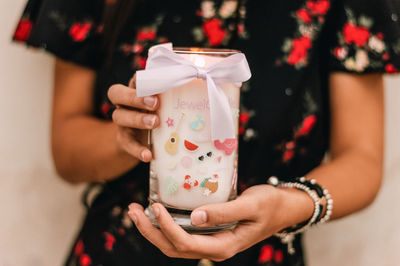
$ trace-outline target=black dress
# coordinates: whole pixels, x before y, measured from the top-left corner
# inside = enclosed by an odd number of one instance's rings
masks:
[[[280,1],[252,0],[239,3],[229,0],[139,0],[120,35],[110,63],[105,65],[105,55],[101,48],[103,28],[102,19],[105,6],[115,4],[116,0],[30,0],[16,29],[14,40],[45,49],[58,57],[96,70],[98,75],[94,95],[95,111],[94,115],[100,119],[110,119],[113,108],[107,99],[106,92],[110,85],[117,83],[127,83],[136,70],[145,67],[148,48],[155,44],[169,41],[178,46],[230,47],[242,50],[247,56],[254,77],[243,88],[240,120],[239,189],[243,191],[246,187],[266,182],[267,177],[274,175],[286,179],[305,175],[320,164],[329,144],[330,121],[328,75],[334,71],[348,72],[357,74],[374,72],[385,73],[397,73],[400,68],[400,2],[393,0],[287,0]],[[132,201],[147,205],[148,181],[148,165],[142,164],[121,177],[104,185],[101,192],[89,206],[86,219],[65,265],[99,266],[146,265],[214,265],[210,261],[172,259],[165,256],[140,235],[127,216],[127,207]],[[228,260],[215,265],[304,265],[300,236],[295,241],[296,253],[292,256],[287,253],[287,248],[272,236]]]

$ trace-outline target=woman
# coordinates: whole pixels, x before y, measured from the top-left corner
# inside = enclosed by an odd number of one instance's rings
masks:
[[[309,195],[300,189],[282,189],[267,184],[268,177],[275,175],[282,181],[303,182],[296,178],[306,175],[307,179],[315,179],[319,187],[328,190],[335,204],[330,219],[336,219],[358,211],[372,202],[381,184],[383,135],[383,73],[396,73],[400,65],[400,43],[399,8],[394,1],[387,0],[366,2],[361,0],[243,1],[221,0],[171,1],[109,0],[103,1],[29,0],[13,39],[37,47],[41,47],[56,55],[52,142],[55,165],[61,177],[70,182],[102,183],[102,190],[90,204],[87,216],[68,259],[67,265],[304,265],[301,244],[301,234],[295,234],[294,249],[273,235],[284,229],[307,223],[315,212],[316,204]],[[241,221],[235,230],[207,236],[189,235],[174,224],[166,210],[159,203],[152,206],[162,230],[152,227],[141,206],[147,205],[148,165],[153,155],[143,142],[144,131],[165,123],[152,113],[160,105],[158,97],[136,98],[134,72],[145,67],[148,47],[169,41],[176,46],[228,47],[240,49],[246,54],[254,77],[243,88],[240,121],[239,189],[243,192],[234,202],[200,207],[192,213],[192,224],[203,226]],[[324,194],[317,221],[332,209],[332,201]],[[328,148],[330,160],[321,163]]]

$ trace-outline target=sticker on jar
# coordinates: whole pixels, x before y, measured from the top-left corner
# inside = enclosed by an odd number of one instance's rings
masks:
[[[198,161],[200,162],[204,162],[205,159],[210,158],[214,155],[213,154],[212,151],[207,152],[206,154],[198,156]]]
[[[199,113],[192,118],[190,122],[190,126],[193,130],[198,131],[202,130],[203,129],[205,125],[205,121]]]
[[[172,170],[176,169],[178,163],[176,162],[178,161],[173,160],[171,161],[169,161],[166,166],[168,170]]]
[[[197,187],[199,184],[198,180],[194,178],[189,175],[186,175],[185,178],[183,186],[183,188],[189,191],[194,187]]]
[[[166,143],[165,144],[165,151],[170,154],[173,155],[177,153],[178,149],[179,135],[177,132],[172,132],[174,133],[171,133]]]
[[[174,132],[171,133],[169,137],[164,146],[166,152],[172,155],[176,154],[178,150],[178,145],[180,137],[178,133],[179,128],[184,118],[184,113],[182,113],[177,126]]]
[[[187,140],[184,140],[184,146],[188,151],[192,152],[196,151],[199,147],[199,146]]]
[[[203,195],[208,196],[215,193],[218,189],[218,175],[214,173],[213,177],[205,178],[202,182],[200,186],[203,188],[204,188]]]
[[[229,156],[230,155],[236,150],[238,146],[238,142],[237,139],[225,139],[222,143],[220,140],[216,140],[214,141],[214,145],[216,148],[217,149],[225,152],[225,155]]]
[[[169,176],[165,179],[165,190],[167,194],[168,195],[172,195],[176,193],[178,189],[178,184],[176,180],[173,177]]]
[[[188,169],[192,167],[192,161],[193,161],[191,157],[187,156],[185,156],[181,158],[180,163],[183,168]]]

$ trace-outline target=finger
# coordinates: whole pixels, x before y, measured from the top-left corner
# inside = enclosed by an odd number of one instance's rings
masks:
[[[129,86],[131,88],[137,89],[136,88],[136,72],[133,77],[130,79],[128,87]]]
[[[122,105],[142,109],[146,110],[153,111],[157,109],[159,105],[159,101],[157,96],[137,97],[137,90],[120,84],[117,84],[110,87],[108,91],[108,97],[114,105]]]
[[[246,196],[240,196],[235,200],[224,203],[210,204],[202,206],[194,210],[191,214],[191,220],[193,225],[204,227],[211,226],[219,225],[236,222],[244,220],[249,220],[254,217],[255,213],[257,213],[257,204],[252,203],[250,197]]]
[[[132,220],[135,224],[140,233],[150,242],[154,245],[158,247],[163,253],[170,257],[174,256],[178,256],[177,252],[175,248],[172,244],[164,235],[161,231],[154,227],[148,217],[144,214],[142,206],[134,203],[129,206],[129,210],[128,214]]]
[[[117,125],[122,127],[126,127],[140,129],[152,129],[158,126],[160,122],[158,116],[154,114],[144,113],[138,111],[125,109],[126,108],[117,108],[112,115],[113,122]]]
[[[149,148],[141,144],[139,141],[135,140],[131,132],[131,128],[120,128],[119,134],[117,134],[117,141],[119,144],[120,148],[126,152],[127,153],[140,160],[144,162],[150,162],[152,158],[152,153]]]
[[[162,204],[156,203],[152,205],[153,212],[161,229],[164,234],[175,247],[179,252],[188,253],[192,253],[196,251],[195,243],[193,240],[192,236],[185,231],[176,223],[168,212]]]

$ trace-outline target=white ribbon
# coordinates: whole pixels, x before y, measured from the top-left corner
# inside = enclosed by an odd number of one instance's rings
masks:
[[[159,94],[174,88],[179,87],[197,78],[205,80],[207,84],[210,108],[211,126],[211,136],[213,140],[219,140],[236,138],[235,129],[230,107],[229,100],[222,89],[219,85],[225,83],[240,83],[246,81],[252,76],[245,55],[241,53],[238,53],[225,58],[218,62],[213,64],[206,68],[198,67],[181,56],[164,47],[160,46],[154,49],[147,59],[146,70],[136,71],[136,82],[137,96],[141,97]]]

